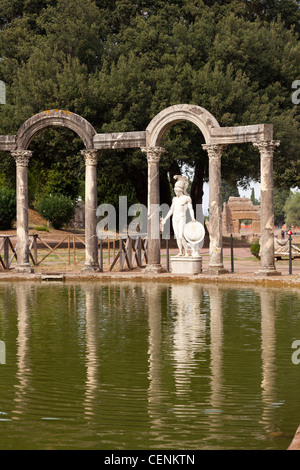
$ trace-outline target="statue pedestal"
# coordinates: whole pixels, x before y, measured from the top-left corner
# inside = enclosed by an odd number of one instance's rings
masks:
[[[174,256],[170,258],[171,264],[171,272],[175,274],[198,274],[202,273],[202,256],[196,257]]]

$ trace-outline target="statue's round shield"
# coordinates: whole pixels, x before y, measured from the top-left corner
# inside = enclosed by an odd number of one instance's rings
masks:
[[[184,228],[184,236],[187,241],[192,244],[197,244],[201,242],[204,238],[205,234],[205,231],[204,227],[200,222],[196,221],[192,221],[188,223],[187,223]]]

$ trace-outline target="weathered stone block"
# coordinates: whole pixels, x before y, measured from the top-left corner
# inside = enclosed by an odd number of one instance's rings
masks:
[[[202,271],[202,257],[195,258],[187,257],[174,257],[172,258],[171,259],[171,272],[175,274],[200,274]]]

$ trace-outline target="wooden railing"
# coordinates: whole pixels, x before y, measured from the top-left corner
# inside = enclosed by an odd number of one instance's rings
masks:
[[[42,264],[51,267],[62,265],[67,268],[71,267],[75,268],[79,268],[84,265],[85,257],[85,239],[74,234],[67,235],[57,243],[52,243],[44,239],[38,234],[31,234],[29,237],[29,253],[30,261],[36,268]],[[140,237],[136,239],[129,238],[125,239],[108,238],[99,240],[98,244],[99,252],[99,264],[102,270],[106,271],[132,269],[135,267],[141,267],[147,263],[147,240]],[[6,235],[0,235],[0,259],[1,267],[5,270],[13,269],[16,265],[17,261],[17,251],[16,236]]]
[[[12,240],[17,237],[14,236],[6,235],[0,235],[0,262],[4,270],[9,270],[14,258],[17,259],[16,250],[16,246],[13,245]]]
[[[147,265],[147,240],[140,237],[136,239],[128,238],[126,239],[119,239],[119,249],[117,255],[113,257],[113,261],[109,268],[110,271],[112,271],[116,265],[119,260],[120,270],[123,270],[126,263],[128,269],[133,269],[135,264],[138,268],[143,266],[143,260]],[[101,240],[100,242],[100,267],[103,268],[103,258],[101,254]]]

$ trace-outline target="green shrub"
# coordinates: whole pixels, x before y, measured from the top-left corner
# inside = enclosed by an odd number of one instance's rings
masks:
[[[34,230],[39,231],[44,231],[49,232],[49,228],[44,226],[38,226],[34,227]]]
[[[40,215],[50,222],[54,229],[59,229],[70,221],[74,215],[75,211],[75,203],[68,197],[60,194],[56,194],[45,197],[39,201],[37,208]]]
[[[15,191],[5,188],[0,188],[0,230],[6,230],[12,228],[13,223],[16,218],[16,195]]]
[[[258,258],[259,258],[260,246],[259,240],[255,240],[251,245],[251,248],[250,248],[252,255],[253,255]]]

